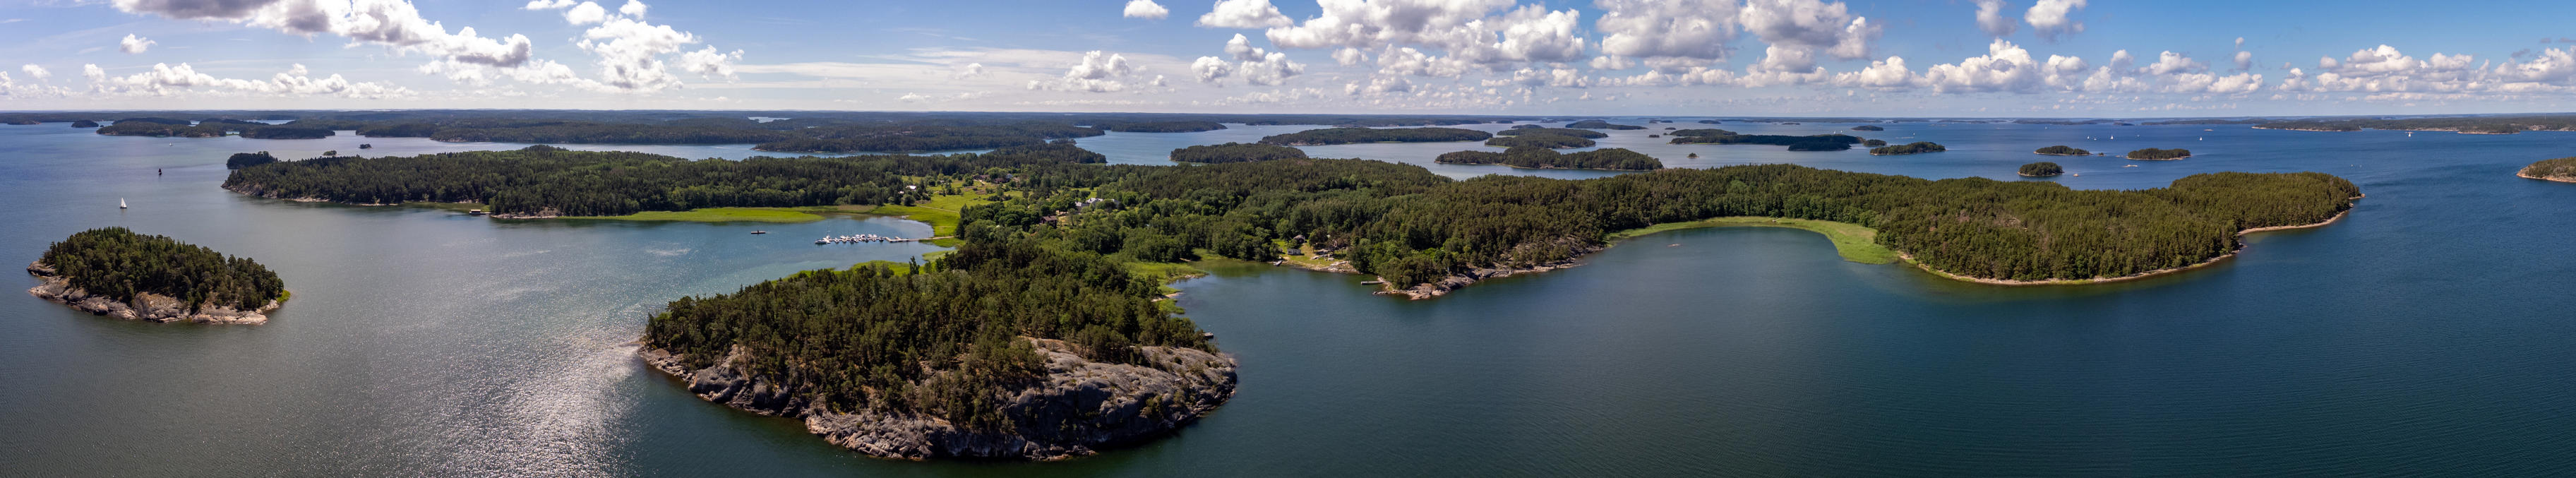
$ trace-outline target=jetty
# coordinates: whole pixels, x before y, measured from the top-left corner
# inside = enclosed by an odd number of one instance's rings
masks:
[[[828,236],[818,239],[814,243],[818,245],[835,244],[849,244],[882,242],[891,243],[924,241],[928,239],[899,238],[869,234],[859,234],[858,235]]]

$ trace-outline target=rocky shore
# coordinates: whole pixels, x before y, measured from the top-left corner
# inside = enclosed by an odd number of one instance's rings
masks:
[[[835,410],[805,392],[783,388],[753,376],[744,367],[746,350],[739,346],[707,368],[689,369],[681,357],[649,346],[638,352],[646,363],[687,383],[689,391],[704,399],[754,413],[800,419],[811,432],[832,443],[876,457],[918,460],[953,457],[1058,460],[1094,454],[1102,449],[1126,445],[1167,434],[1210,413],[1233,396],[1237,381],[1235,358],[1194,349],[1152,346],[1138,347],[1146,366],[1088,361],[1075,352],[1075,347],[1059,340],[1027,339],[1032,341],[1046,362],[1042,383],[1001,399],[1001,411],[1013,425],[1007,430],[967,430],[930,414]]]
[[[2517,173],[2517,177],[2547,181],[2571,183],[2576,183],[2576,175],[2537,175],[2527,171]]]
[[[1385,289],[1376,294],[1404,296],[1412,300],[1420,300],[1438,297],[1481,281],[1521,274],[1546,272],[1578,266],[1581,258],[1604,249],[1604,247],[1584,244],[1575,244],[1573,253],[1565,260],[1525,267],[1499,268],[1478,268],[1445,277],[1437,282],[1414,285],[1400,289],[1394,284],[1386,284]]]
[[[26,268],[29,274],[44,280],[43,284],[28,290],[31,295],[66,305],[82,311],[124,319],[157,322],[185,321],[215,324],[263,324],[269,319],[265,314],[281,307],[281,302],[272,300],[256,310],[239,310],[228,307],[201,303],[194,311],[179,299],[147,292],[127,300],[122,300],[91,294],[84,290],[70,286],[69,278],[59,275],[53,267],[37,261]]]

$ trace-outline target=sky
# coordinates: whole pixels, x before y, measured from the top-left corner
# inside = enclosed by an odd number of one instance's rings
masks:
[[[775,0],[762,2],[662,0],[0,0],[0,110],[131,109],[376,109],[455,108],[1025,111],[2022,117],[2166,117],[2576,112],[2576,4],[2564,2],[1993,0],[948,0]]]

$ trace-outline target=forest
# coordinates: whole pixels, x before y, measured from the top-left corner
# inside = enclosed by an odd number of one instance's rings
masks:
[[[1524,134],[1526,135],[1498,136],[1486,141],[1484,145],[1509,148],[1528,146],[1544,148],[1576,148],[1593,146],[1597,144],[1594,140],[1585,138],[1553,134]]]
[[[800,391],[840,412],[935,416],[968,430],[985,431],[1055,425],[1012,422],[1000,412],[1006,398],[1044,376],[1045,362],[1024,337],[1067,340],[1093,361],[1128,364],[1142,359],[1135,346],[1166,346],[1216,350],[1189,319],[1173,316],[1159,303],[1161,282],[1136,275],[1101,254],[1071,251],[1032,241],[978,241],[925,265],[872,263],[846,269],[810,271],[753,285],[731,294],[678,299],[647,321],[644,345],[680,354],[691,369],[706,367],[740,347],[748,370],[769,384]]]
[[[1722,129],[1690,129],[1671,132],[1670,144],[1747,144],[1786,145],[1790,151],[1839,151],[1851,149],[1851,145],[1864,142],[1859,138],[1850,135],[1834,134],[1807,136],[1769,135],[1745,135]]]
[[[1618,124],[1610,123],[1604,120],[1594,119],[1590,120],[1575,121],[1564,126],[1565,128],[1580,129],[1599,129],[1622,130],[1640,130],[1646,128],[1641,126]]]
[[[1501,164],[1523,168],[1543,169],[1556,168],[1614,170],[1654,170],[1663,168],[1663,164],[1653,157],[1622,148],[1609,148],[1566,154],[1562,154],[1543,146],[1514,146],[1503,152],[1476,150],[1458,151],[1439,155],[1434,162],[1460,164]]]
[[[1873,125],[1861,125],[1850,128],[1850,130],[1857,131],[1884,131],[1884,127]]]
[[[209,138],[226,136],[229,130],[219,125],[209,125],[193,126],[186,123],[172,124],[160,122],[125,120],[95,130],[96,134],[116,136],[184,137],[197,138]]]
[[[333,136],[337,133],[328,129],[279,126],[264,125],[239,129],[239,135],[244,138],[265,139],[319,139]]]
[[[120,226],[82,231],[51,245],[39,259],[69,281],[70,285],[96,295],[127,302],[142,292],[177,298],[189,305],[191,313],[209,305],[252,311],[286,295],[282,280],[274,273],[251,259],[225,255],[205,247],[183,243],[165,236],[138,234]]]
[[[278,162],[274,156],[265,150],[254,153],[236,153],[231,155],[226,162],[227,169],[240,169],[246,167]]]
[[[1523,125],[1500,131],[1493,134],[1501,136],[1542,135],[1555,135],[1591,139],[1606,138],[1609,134],[1586,129],[1558,128],[1547,128],[1534,125]]]
[[[1436,127],[1404,128],[1381,128],[1343,127],[1310,130],[1264,137],[1258,143],[1287,146],[1304,146],[1388,142],[1424,142],[1479,141],[1491,138],[1492,134],[1476,130]]]
[[[2536,162],[2519,171],[2521,176],[2559,181],[2576,182],[2576,157],[2545,160]]]
[[[2087,156],[2093,154],[2085,150],[2064,145],[2055,145],[2053,146],[2045,147],[2035,150],[2035,154],[2059,156]]]
[[[2036,162],[2023,165],[2018,169],[2018,175],[2030,177],[2040,177],[2057,176],[2063,174],[2064,170],[2059,164],[2052,162]]]
[[[1118,132],[1147,132],[1152,133],[1197,132],[1227,129],[1224,124],[1212,121],[1146,121],[1142,122],[1115,122],[1095,123],[1090,126],[1104,130]]]
[[[2170,160],[2187,158],[2192,156],[2192,152],[2186,149],[2170,149],[2144,148],[2127,153],[2126,158],[2134,160]]]
[[[83,119],[84,120],[76,120],[71,123],[71,127],[76,128],[96,128],[102,126],[95,121]]]
[[[2576,131],[2576,115],[2517,115],[2511,116],[2424,117],[2412,118],[2357,118],[2284,121],[2257,124],[2255,128],[2315,131],[2357,131],[2363,129],[2396,130],[2447,131],[2482,134],[2510,134],[2526,131]]]
[[[1262,144],[1226,143],[1219,145],[1195,145],[1173,150],[1170,155],[1171,161],[1189,163],[1218,163],[1308,158],[1303,151],[1292,147]]]
[[[1870,150],[1871,155],[1900,155],[1939,152],[1946,151],[1946,147],[1932,142],[1915,142],[1907,144],[1879,147]]]
[[[874,155],[870,156],[690,160],[644,153],[571,151],[541,145],[513,151],[483,151],[375,158],[322,158],[248,166],[233,171],[222,186],[236,192],[272,198],[312,198],[348,204],[397,204],[410,201],[484,203],[495,214],[586,216],[614,216],[646,211],[677,211],[713,207],[788,207],[855,204],[907,204],[927,198],[930,192],[906,187],[938,184],[935,177],[958,178],[1013,170],[1033,165],[1099,163],[1106,157],[1066,143],[1003,148],[986,154],[943,156]]]

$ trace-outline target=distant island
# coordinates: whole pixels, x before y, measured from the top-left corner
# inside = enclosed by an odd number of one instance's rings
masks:
[[[2252,126],[2257,129],[2348,132],[2364,129],[2418,131],[2446,131],[2464,134],[2514,134],[2525,131],[2576,131],[2576,115],[2523,115],[2517,116],[2417,117],[2413,118],[2363,118],[2317,119],[2266,122]]]
[[[1445,153],[1435,158],[1435,162],[1455,164],[1503,164],[1518,168],[1541,169],[1583,169],[1641,171],[1662,169],[1664,165],[1653,157],[1622,148],[1609,148],[1565,154],[1541,146],[1517,146],[1502,152],[1472,150]]]
[[[2192,152],[2186,149],[2170,149],[2144,148],[2127,153],[2124,157],[2131,160],[2177,160],[2192,157]]]
[[[112,136],[131,136],[209,138],[223,137],[237,132],[241,137],[259,139],[316,139],[333,136],[335,132],[328,129],[288,126],[280,126],[248,121],[215,118],[193,123],[187,120],[164,118],[127,118],[97,129],[94,133]]]
[[[2020,166],[2017,175],[2028,177],[2044,177],[2057,176],[2064,173],[2063,168],[2055,162],[2035,162]]]
[[[1148,121],[1146,122],[1113,122],[1097,123],[1091,126],[1107,131],[1122,132],[1146,132],[1159,133],[1182,132],[1200,132],[1227,129],[1224,124],[1213,121]]]
[[[2518,176],[2526,178],[2560,182],[2576,183],[2576,157],[2538,161],[2520,170]]]
[[[2035,154],[2055,156],[2088,156],[2093,154],[2089,151],[2064,145],[2055,145],[2035,150]]]
[[[280,277],[251,259],[223,255],[205,247],[181,243],[165,236],[137,234],[120,226],[82,231],[50,246],[42,256],[26,269],[44,283],[29,290],[29,294],[95,314],[155,322],[185,321],[222,324],[259,324],[267,322],[266,313],[276,310],[288,296]]]
[[[1609,137],[1607,133],[1586,129],[1560,128],[1548,128],[1531,125],[1524,125],[1494,133],[1500,136],[1536,135],[1555,135],[1591,139],[1596,139]]]
[[[1862,143],[1861,139],[1853,136],[1838,134],[1803,136],[1773,135],[1746,135],[1720,129],[1690,129],[1673,131],[1669,144],[1749,144],[1786,145],[1790,151],[1839,151],[1851,149],[1851,145]]]
[[[1528,146],[1544,148],[1576,148],[1593,146],[1597,144],[1593,139],[1557,134],[1526,134],[1524,135],[1498,136],[1489,140],[1484,144],[1491,146],[1510,148]]]
[[[226,164],[227,169],[240,169],[246,167],[278,162],[274,156],[265,150],[254,153],[235,153],[228,158]]]
[[[1261,144],[1289,146],[1307,146],[1389,142],[1425,142],[1480,141],[1491,138],[1493,134],[1482,131],[1456,128],[1434,127],[1406,128],[1380,128],[1346,127],[1308,130],[1295,133],[1268,136],[1259,140]]]
[[[1857,131],[1885,131],[1884,127],[1873,125],[1861,125],[1850,128],[1850,130]]]
[[[1904,155],[1946,151],[1946,147],[1932,142],[1915,142],[1910,144],[1880,147],[1870,150],[1871,155]]]
[[[1867,139],[1862,142],[1861,146],[1874,148],[1888,145],[1888,142],[1878,139]]]
[[[1646,128],[1641,126],[1617,124],[1613,124],[1603,120],[1594,119],[1578,121],[1567,124],[1564,128],[1584,129],[1638,130]]]
[[[875,457],[917,459],[953,457],[1051,460],[1080,456],[1165,435],[1211,412],[1234,395],[1237,360],[1218,353],[1197,326],[1160,306],[1159,281],[1133,275],[1101,255],[1061,252],[1026,242],[971,243],[924,266],[878,262],[841,270],[809,271],[751,286],[733,294],[676,299],[649,320],[640,353],[648,365],[686,381],[688,390],[706,400],[755,413],[800,419],[808,430],[835,444]]]
[[[2323,132],[2349,132],[2362,131],[2362,127],[2356,125],[2315,121],[2289,121],[2258,124],[2250,127],[2254,129]]]
[[[88,120],[76,120],[71,123],[71,127],[76,128],[95,128],[100,127],[100,124],[94,121]]]
[[[1293,147],[1263,144],[1226,143],[1218,145],[1198,145],[1175,149],[1170,154],[1170,159],[1175,162],[1194,163],[1217,163],[1287,159],[1302,159],[1308,157],[1303,151]]]

